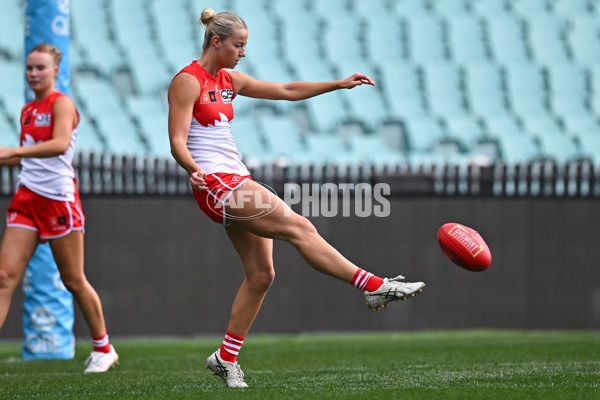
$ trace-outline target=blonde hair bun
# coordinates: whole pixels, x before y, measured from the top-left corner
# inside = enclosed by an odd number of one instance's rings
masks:
[[[206,26],[215,18],[216,14],[216,12],[211,8],[206,8],[202,11],[199,22],[203,25]]]

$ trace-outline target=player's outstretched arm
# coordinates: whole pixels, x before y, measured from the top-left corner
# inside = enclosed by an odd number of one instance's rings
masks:
[[[269,82],[256,80],[247,74],[235,71],[228,71],[232,79],[234,89],[237,94],[249,97],[276,100],[285,100],[294,101],[306,99],[339,89],[351,89],[357,86],[365,84],[370,85],[375,85],[375,83],[369,76],[360,73],[356,73],[346,79],[334,81],[322,82],[310,82],[298,81],[285,83]]]

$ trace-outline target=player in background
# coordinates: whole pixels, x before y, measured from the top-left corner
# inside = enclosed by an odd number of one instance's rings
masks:
[[[39,242],[49,241],[62,281],[78,303],[91,332],[93,344],[93,350],[87,360],[85,372],[104,372],[118,364],[118,356],[108,338],[101,303],[97,294],[84,275],[84,220],[72,163],[80,114],[71,99],[54,88],[62,54],[56,47],[48,44],[39,44],[28,54],[26,62],[26,76],[28,84],[35,94],[35,99],[23,108],[20,121],[21,127],[20,147],[12,148],[0,147],[0,163],[4,165],[22,165],[18,187],[7,213],[7,226],[0,249],[0,330],[6,319],[13,293]]]
[[[244,73],[232,71],[244,56],[248,35],[247,25],[235,14],[224,12],[217,14],[211,8],[205,8],[199,21],[206,26],[202,55],[174,77],[169,88],[169,131],[172,156],[189,173],[194,195],[200,208],[213,220],[224,225],[228,236],[242,260],[245,270],[245,277],[234,301],[227,330],[221,347],[207,359],[207,367],[230,387],[248,387],[236,358],[275,275],[272,253],[274,239],[284,240],[295,246],[307,263],[316,270],[354,285],[363,291],[368,307],[375,310],[385,307],[389,302],[407,299],[421,291],[425,285],[421,282],[411,283],[401,282],[402,276],[391,279],[382,279],[356,266],[345,258],[319,235],[310,221],[294,212],[277,196],[253,180],[242,161],[230,131],[230,124],[233,118],[232,100],[238,95],[273,100],[301,100],[339,89],[351,89],[362,84],[375,85],[374,81],[366,75],[358,73],[340,81],[275,83],[256,80]],[[264,205],[270,205],[269,210],[265,212]],[[202,262],[201,250],[197,261]]]

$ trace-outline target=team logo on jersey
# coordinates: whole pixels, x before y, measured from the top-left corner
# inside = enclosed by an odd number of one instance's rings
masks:
[[[45,113],[41,114],[37,114],[36,117],[35,124],[33,125],[40,127],[47,127],[51,126],[51,114],[49,113]]]
[[[217,101],[216,92],[214,91],[205,91],[207,92],[202,92],[201,96],[201,100],[200,103],[203,104],[212,103],[216,103]]]
[[[29,125],[31,121],[31,115],[29,115],[25,118],[24,123],[24,125]]]
[[[220,91],[220,94],[223,101],[223,103],[227,104],[232,102],[233,96],[233,90],[231,89],[225,89]]]

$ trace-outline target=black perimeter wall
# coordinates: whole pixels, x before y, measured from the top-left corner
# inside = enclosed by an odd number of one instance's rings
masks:
[[[600,329],[600,236],[595,225],[600,212],[600,201],[588,199],[517,199],[391,198],[391,214],[388,218],[320,217],[311,219],[323,237],[353,262],[381,276],[405,275],[409,280],[423,280],[427,285],[423,294],[378,312],[368,310],[359,291],[347,284],[316,272],[306,265],[292,246],[282,242],[275,242],[274,254],[277,278],[250,333],[284,333],[338,331],[378,331],[471,328],[560,329]],[[221,335],[225,330],[234,295],[243,278],[242,266],[222,227],[208,219],[197,207],[192,197],[82,197],[86,217],[86,274],[102,299],[109,332],[114,336],[143,335]],[[492,267],[488,271],[477,273],[464,271],[447,260],[437,245],[437,228],[445,222],[459,222],[477,229],[487,241],[493,253]],[[18,287],[0,339],[22,338],[21,318],[23,293]],[[88,337],[88,330],[77,307],[75,335]],[[6,210],[11,198],[1,197],[0,210]]]

